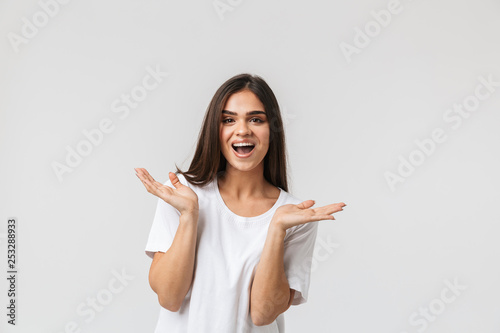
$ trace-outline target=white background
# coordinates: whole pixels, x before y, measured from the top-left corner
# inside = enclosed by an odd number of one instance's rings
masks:
[[[5,276],[7,218],[14,216],[19,220],[17,326],[6,324],[7,282],[0,279],[1,332],[71,332],[64,327],[73,321],[81,332],[154,332],[159,306],[146,278],[151,260],[143,253],[157,200],[147,192],[132,168],[145,167],[158,181],[165,182],[175,163],[185,170],[190,163],[205,110],[216,89],[229,77],[245,72],[261,75],[276,93],[285,119],[291,183],[290,192],[299,198],[316,200],[318,206],[341,201],[348,205],[333,221],[320,221],[320,244],[336,243],[335,248],[318,244],[308,302],[286,311],[287,332],[397,333],[410,332],[500,333],[499,198],[500,87],[496,87],[459,126],[443,118],[453,105],[472,100],[481,77],[500,83],[500,2],[491,0],[402,0],[382,27],[370,12],[386,11],[391,1],[232,1],[231,9],[219,15],[211,0],[195,1],[72,1],[59,7],[45,23],[39,1],[0,1],[0,208],[1,276]],[[58,179],[53,163],[66,164],[67,147],[74,149],[86,139],[82,132],[96,129],[106,117],[114,126],[78,165]],[[112,111],[112,103],[140,86],[149,66],[169,73],[127,116]],[[390,189],[385,173],[397,174],[400,158],[409,159],[423,157],[410,175]],[[427,140],[436,128],[441,128],[447,137],[427,155],[420,154],[415,140]],[[88,298],[112,296],[94,316],[77,314],[77,308],[89,310]],[[12,36],[21,37],[26,20],[33,23],[35,15],[40,21],[38,31],[16,46]],[[109,282],[115,283],[113,272],[125,272],[131,278],[120,292],[109,293]],[[447,289],[446,279],[466,288],[455,293]],[[363,46],[358,35],[367,27],[373,29]],[[341,45],[359,46],[356,53],[346,56]],[[431,307],[430,320],[417,311]]]

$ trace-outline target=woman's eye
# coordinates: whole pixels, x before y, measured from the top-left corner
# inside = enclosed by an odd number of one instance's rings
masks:
[[[253,118],[249,120],[252,122],[263,123],[264,121],[262,119],[258,118]],[[222,120],[223,123],[227,123],[234,122],[234,120],[230,118],[227,118]]]

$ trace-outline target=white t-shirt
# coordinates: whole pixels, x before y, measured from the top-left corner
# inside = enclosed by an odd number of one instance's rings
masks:
[[[273,323],[263,326],[254,326],[249,313],[250,289],[266,238],[269,224],[277,208],[285,204],[296,204],[303,202],[280,188],[280,195],[273,207],[263,214],[253,217],[244,217],[236,215],[225,204],[220,194],[216,179],[204,187],[189,184],[182,174],[178,174],[179,181],[194,190],[198,197],[199,207],[198,231],[193,282],[180,308],[176,313],[159,306],[160,311],[155,333],[225,333],[284,332],[284,312]],[[287,229],[284,241],[284,268],[290,288],[296,290],[292,306],[307,302],[313,251],[316,239],[318,222],[310,222]],[[145,250],[146,254],[152,258],[157,251],[166,252],[172,243],[179,223],[179,211],[159,198],[156,211]],[[164,185],[174,188],[169,179]]]

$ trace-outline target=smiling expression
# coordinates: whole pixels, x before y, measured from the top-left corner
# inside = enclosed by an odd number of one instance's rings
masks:
[[[269,137],[270,131],[267,116],[263,104],[254,93],[247,89],[232,94],[228,99],[221,113],[220,132],[221,151],[228,163],[225,169],[232,167],[242,171],[248,171],[253,169],[258,166],[263,167],[264,158],[269,148]],[[246,146],[241,148],[236,146]]]

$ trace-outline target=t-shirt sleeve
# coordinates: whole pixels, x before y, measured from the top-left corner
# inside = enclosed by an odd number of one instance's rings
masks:
[[[179,223],[180,212],[162,199],[158,198],[154,217],[150,231],[145,249],[145,253],[153,259],[155,252],[166,252],[171,245],[178,227]],[[184,177],[180,174],[178,174],[179,181],[183,184],[187,185]],[[173,188],[174,188],[169,179],[163,184]]]
[[[290,288],[295,290],[294,298],[291,305],[298,305],[306,302],[308,298],[308,294],[313,256],[314,249],[317,235],[318,221],[299,225],[293,228],[285,238],[284,243],[284,264],[285,272]]]

